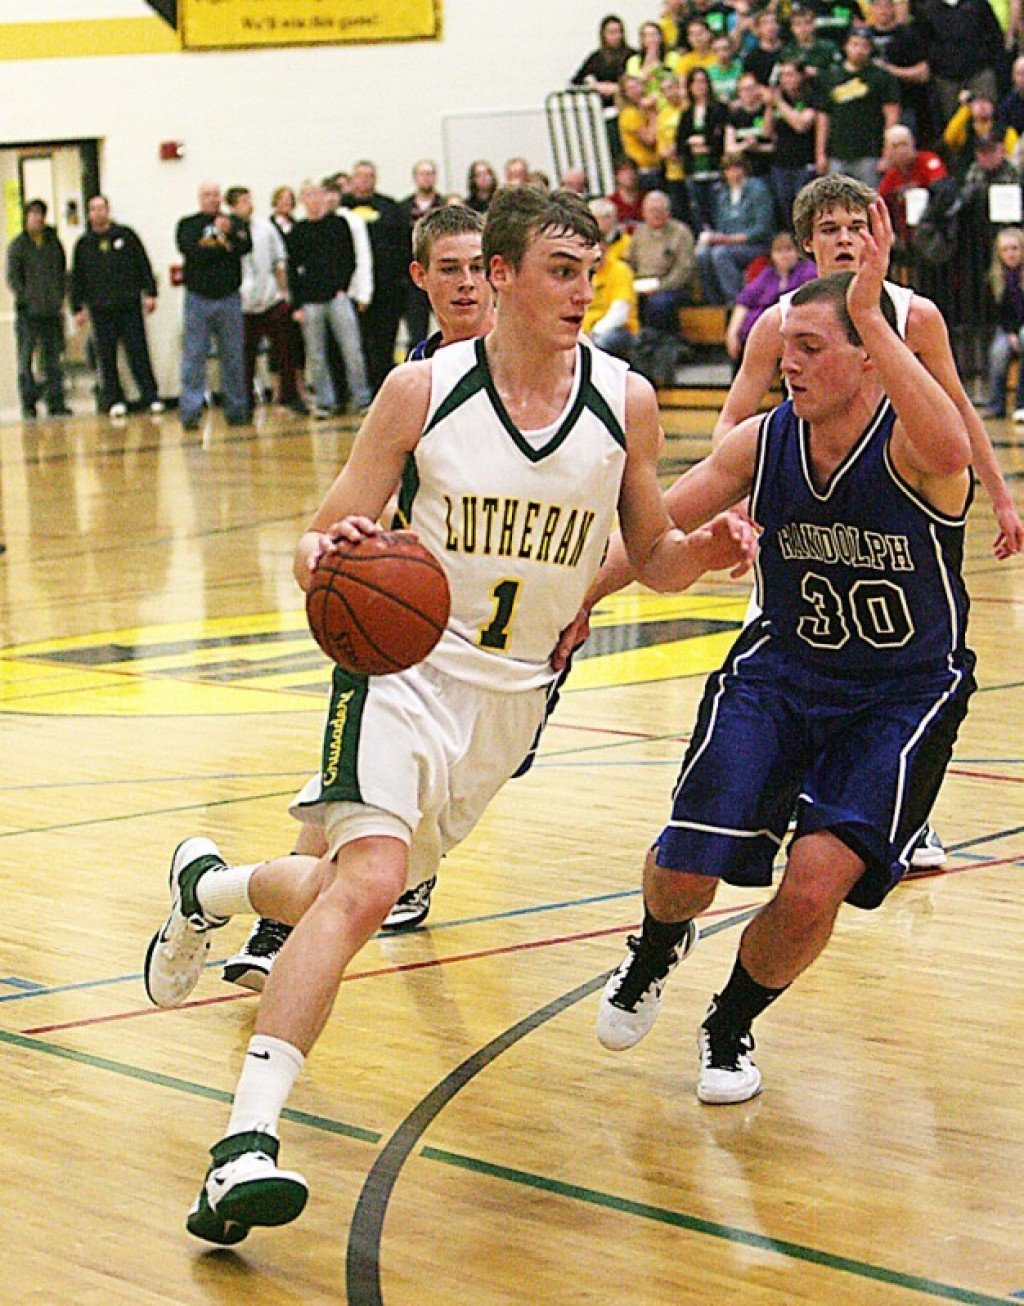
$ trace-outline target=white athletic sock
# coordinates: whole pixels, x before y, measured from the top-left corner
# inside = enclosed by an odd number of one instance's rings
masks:
[[[289,1094],[304,1064],[305,1057],[294,1045],[271,1036],[256,1034],[249,1043],[242,1072],[236,1090],[227,1135],[256,1131],[278,1136],[279,1117]]]
[[[238,914],[250,914],[253,910],[248,894],[249,882],[259,863],[208,871],[199,878],[196,885],[196,896],[203,912],[209,916],[223,919]]]

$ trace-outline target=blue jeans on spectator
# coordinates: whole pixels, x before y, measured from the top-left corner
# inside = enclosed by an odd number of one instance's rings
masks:
[[[241,301],[238,293],[211,300],[186,289],[185,295],[183,347],[181,373],[180,417],[183,423],[190,424],[198,421],[201,415],[206,389],[207,361],[211,339],[215,339],[220,366],[220,388],[228,421],[234,424],[246,423],[250,415],[250,400],[246,393],[244,359],[244,331]]]
[[[337,399],[327,357],[327,330],[332,332],[341,353],[353,405],[356,410],[366,409],[372,398],[367,376],[358,320],[352,301],[343,293],[324,303],[307,303],[303,305],[305,317],[303,332],[317,409],[332,410],[337,407]]]
[[[639,297],[639,312],[641,324],[675,335],[679,334],[678,310],[686,301],[686,293],[681,289],[665,291],[658,291]]]
[[[740,244],[723,244],[699,247],[696,256],[702,291],[706,303],[713,305],[733,305],[743,287],[745,270],[754,259],[766,252],[762,245]]]
[[[590,338],[593,345],[610,354],[627,362],[631,359],[635,336],[628,328],[623,326],[611,328],[600,332],[594,330],[590,334]]]
[[[45,380],[47,409],[50,415],[66,412],[61,352],[63,343],[62,319],[57,315],[36,316],[20,311],[16,314],[15,328],[17,351],[18,385],[23,416],[34,416],[41,389],[35,377],[33,361],[37,347],[41,351]]]
[[[1002,327],[997,327],[989,348],[989,390],[988,411],[993,416],[1006,416],[1006,396],[1008,372],[1013,359],[1021,357],[1019,346],[1016,351],[1012,345],[1010,336]],[[1014,409],[1024,409],[1024,361],[1018,371]]]
[[[704,229],[712,229],[714,224],[713,207],[714,184],[720,179],[718,173],[708,177],[694,178],[686,178],[686,185],[688,193],[692,230],[696,236]]]

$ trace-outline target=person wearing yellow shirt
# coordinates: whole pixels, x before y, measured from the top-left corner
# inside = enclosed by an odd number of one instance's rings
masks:
[[[679,121],[686,104],[686,96],[682,85],[677,77],[673,77],[664,82],[665,106],[658,112],[656,126],[656,141],[663,172],[663,189],[669,195],[673,217],[680,221],[690,222],[689,200],[685,182],[685,167],[678,153],[676,142]]]
[[[660,162],[657,146],[657,102],[654,96],[645,95],[641,78],[626,73],[620,83],[619,133],[624,154],[637,167],[641,192],[651,189],[660,183]]]
[[[593,275],[593,298],[585,313],[581,329],[593,345],[628,362],[639,331],[638,308],[632,269],[621,259],[610,256],[602,243],[602,253]]]
[[[710,27],[702,18],[694,17],[687,22],[686,30],[689,49],[676,58],[674,71],[683,84],[691,70],[696,67],[711,68],[717,64],[719,58],[713,47],[714,35]],[[665,93],[664,82],[661,93]]]

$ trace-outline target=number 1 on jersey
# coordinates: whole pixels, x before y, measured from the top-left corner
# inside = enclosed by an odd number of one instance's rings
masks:
[[[514,579],[500,581],[492,590],[492,597],[495,602],[495,611],[492,621],[481,633],[479,639],[480,646],[498,651],[504,651],[508,645],[509,635],[509,628],[522,582]]]

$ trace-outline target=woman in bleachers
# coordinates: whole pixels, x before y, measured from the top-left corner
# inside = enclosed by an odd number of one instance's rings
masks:
[[[641,24],[639,31],[639,50],[627,59],[624,73],[640,79],[644,98],[653,97],[659,108],[662,102],[662,82],[675,71],[677,57],[676,51],[668,52],[661,28],[656,22],[648,21]],[[620,132],[621,128],[621,113],[620,109]]]
[[[468,207],[480,213],[485,213],[498,186],[497,175],[491,165],[485,160],[476,160],[471,164],[467,179],[467,192],[465,202]]]
[[[1019,362],[1022,352],[1022,328],[1024,324],[1024,286],[1022,282],[1022,262],[1024,258],[1024,234],[1019,227],[1007,227],[997,232],[987,286],[987,310],[994,332],[989,351],[989,399],[983,415],[993,418],[1004,418],[1006,414],[1007,382],[1010,366],[1015,357]],[[1024,420],[1024,365],[1018,371],[1013,418],[1015,422]]]
[[[676,139],[676,153],[683,165],[690,202],[690,211],[695,233],[713,226],[712,197],[715,183],[720,178],[720,164],[729,110],[715,97],[707,70],[699,67],[692,70],[686,81],[687,107],[680,116]]]

